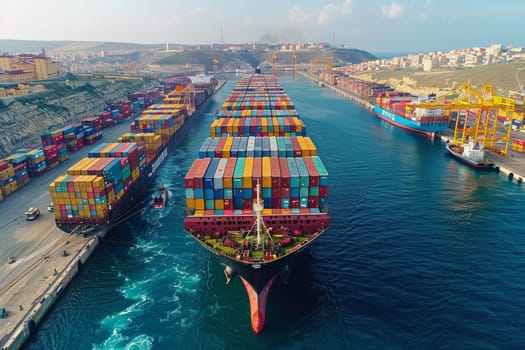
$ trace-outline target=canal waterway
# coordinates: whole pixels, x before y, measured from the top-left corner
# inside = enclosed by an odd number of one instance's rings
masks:
[[[239,278],[225,286],[223,267],[183,231],[184,201],[183,178],[197,154],[201,143],[208,135],[214,112],[230,93],[235,83],[232,79],[219,91],[206,112],[186,125],[178,147],[162,169],[151,192],[160,184],[167,184],[174,202],[165,210],[145,209],[109,234],[61,297],[27,345],[27,349],[426,349],[450,348],[454,349],[525,348],[525,278],[525,230],[524,225],[525,189],[494,172],[480,172],[459,163],[447,155],[443,142],[394,128],[375,117],[368,111],[300,76],[284,75],[279,80],[295,104],[329,172],[331,226],[293,268],[287,285],[276,281],[269,295],[265,330],[257,336],[251,330],[247,297]]]

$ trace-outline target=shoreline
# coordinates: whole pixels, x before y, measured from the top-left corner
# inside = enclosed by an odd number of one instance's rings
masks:
[[[0,308],[5,308],[8,316],[0,318],[0,346],[2,350],[21,348],[34,332],[47,313],[59,298],[63,291],[76,276],[107,232],[102,232],[88,236],[65,233],[56,227],[54,214],[41,209],[41,215],[34,221],[25,221],[21,215],[29,206],[45,208],[50,200],[47,187],[49,183],[62,174],[72,165],[85,156],[93,148],[99,146],[99,141],[71,154],[69,159],[42,176],[34,179],[0,203],[0,210],[6,222],[1,225],[3,243],[0,247],[0,256],[2,261],[0,265]],[[129,120],[104,130],[104,136],[100,142],[112,142],[125,132],[129,132]],[[224,86],[225,81],[221,79],[211,96],[197,109],[197,113],[203,113],[216,92]],[[11,264],[7,261],[12,257],[16,259]],[[141,111],[133,117],[141,115]],[[15,218],[8,222],[9,217]],[[35,193],[40,193],[35,199]]]
[[[520,184],[525,181],[525,154],[516,154],[511,149],[506,157],[491,151],[487,151],[489,157],[489,161],[493,162],[495,171],[499,173],[500,172],[506,175],[508,180]],[[345,97],[363,108],[372,112],[373,110],[373,105],[369,102],[355,95],[350,92],[326,82],[317,77],[305,72],[297,71],[297,73],[305,77],[314,81],[319,85],[323,84],[324,88],[329,89]],[[453,130],[447,127],[443,132],[436,135],[443,143],[451,142],[453,139]]]

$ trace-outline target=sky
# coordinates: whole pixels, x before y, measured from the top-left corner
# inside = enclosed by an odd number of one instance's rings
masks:
[[[518,47],[525,46],[525,36],[522,32],[525,15],[525,0],[487,0],[316,0],[265,0],[261,1],[241,0],[89,0],[26,0],[20,1],[0,0],[0,39],[98,41],[142,43],[177,43],[184,44],[239,43],[328,42],[376,53],[400,53],[442,51],[472,47],[486,47],[496,43]]]

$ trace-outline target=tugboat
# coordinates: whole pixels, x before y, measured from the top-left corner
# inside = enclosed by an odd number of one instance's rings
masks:
[[[450,155],[460,161],[474,168],[479,169],[487,170],[492,168],[494,164],[487,161],[486,155],[481,144],[478,142],[471,141],[468,143],[463,145],[459,145],[454,143],[447,142],[446,148]]]
[[[160,185],[158,189],[156,194],[155,195],[154,194],[152,207],[155,209],[161,209],[166,207],[168,202],[169,196],[169,192],[166,187],[165,185]]]

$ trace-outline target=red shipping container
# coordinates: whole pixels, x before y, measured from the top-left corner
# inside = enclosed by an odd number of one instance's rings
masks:
[[[193,188],[204,188],[204,184],[203,180],[207,169],[211,161],[211,158],[204,158],[202,159],[201,160],[200,165],[195,173],[195,175],[193,181]]]
[[[24,162],[22,163],[21,163],[16,166],[14,166],[14,169],[15,173],[19,173],[24,170],[27,170],[27,166],[25,162]],[[0,171],[2,170],[4,169],[0,169]]]
[[[219,137],[219,142],[218,142],[216,147],[214,151],[214,156],[217,158],[222,158],[223,151],[226,140],[226,138],[222,137],[220,139]]]
[[[319,184],[319,174],[317,168],[314,163],[311,157],[305,157],[303,159],[308,171],[309,175],[309,186],[318,186]]]
[[[281,186],[281,173],[279,159],[277,158],[272,158],[274,157],[270,158],[271,176],[271,184],[272,188],[280,188]]]
[[[0,171],[2,171],[8,168],[10,163],[9,163],[5,161],[0,161]]]
[[[290,187],[290,175],[286,158],[278,158],[279,162],[281,174],[281,187]]]

